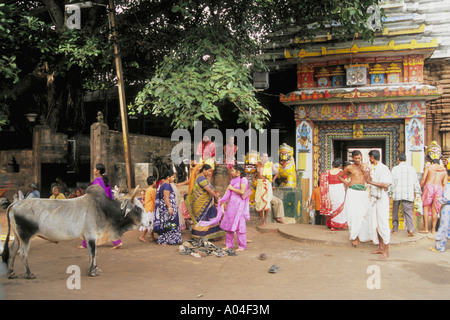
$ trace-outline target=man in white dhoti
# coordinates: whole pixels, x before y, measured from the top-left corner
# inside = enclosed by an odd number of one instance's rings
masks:
[[[347,221],[348,226],[350,233],[350,240],[353,246],[357,246],[360,241],[370,241],[371,239],[368,228],[368,193],[366,190],[365,171],[370,169],[362,162],[362,153],[358,150],[354,150],[352,153],[353,164],[347,166],[338,174],[337,179],[344,183],[344,184],[347,189],[343,212]],[[350,180],[344,179],[345,175],[350,178]]]
[[[371,186],[370,193],[370,200],[369,209],[373,242],[379,246],[377,250],[371,253],[377,254],[381,254],[381,258],[385,258],[389,257],[390,230],[389,221],[389,212],[390,204],[388,195],[386,190],[392,183],[392,176],[389,168],[380,161],[380,154],[378,150],[373,150],[369,152],[369,159],[374,168],[371,175],[366,175],[366,182]]]

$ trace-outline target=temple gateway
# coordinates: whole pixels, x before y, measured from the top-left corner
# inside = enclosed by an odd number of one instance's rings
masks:
[[[368,152],[374,148],[380,151],[383,163],[391,168],[397,164],[397,155],[401,152],[405,153],[410,164],[421,174],[425,164],[425,147],[435,140],[443,147],[444,157],[449,150],[446,146],[445,83],[439,83],[448,68],[448,62],[450,41],[444,30],[450,26],[445,20],[445,12],[450,13],[450,4],[436,5],[435,1],[382,1],[380,6],[384,8],[386,16],[384,28],[378,32],[373,44],[356,38],[350,42],[336,42],[326,30],[319,32],[312,43],[302,44],[300,40],[282,41],[281,35],[274,34],[274,41],[266,51],[273,61],[271,66],[273,71],[295,67],[297,71],[297,90],[280,94],[280,102],[295,109],[296,135],[295,155],[298,169],[303,172],[302,179],[309,179],[309,190],[316,186],[320,173],[331,169],[332,161],[337,157],[349,162],[352,150],[357,149],[363,153],[363,161],[368,162]],[[294,50],[290,44],[294,41],[297,45]]]

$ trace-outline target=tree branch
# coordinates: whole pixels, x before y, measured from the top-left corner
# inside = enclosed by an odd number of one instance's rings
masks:
[[[65,27],[64,20],[65,22],[64,11],[54,0],[43,0],[44,3],[52,19],[55,24],[55,27],[57,31],[62,31]]]

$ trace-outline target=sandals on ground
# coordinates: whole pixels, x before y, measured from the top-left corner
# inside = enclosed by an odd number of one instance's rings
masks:
[[[276,265],[271,265],[273,266],[269,269],[269,273],[276,273],[281,269]]]

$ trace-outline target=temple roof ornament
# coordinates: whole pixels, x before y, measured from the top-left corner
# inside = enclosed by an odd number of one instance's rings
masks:
[[[332,58],[338,59],[346,55],[363,57],[376,54],[383,54],[398,55],[400,51],[405,53],[414,51],[418,54],[423,54],[425,59],[429,58],[434,59],[450,58],[450,21],[448,17],[450,13],[450,2],[437,0],[380,0],[377,5],[384,10],[383,29],[375,33],[375,37],[372,44],[361,39],[356,34],[353,41],[338,41],[331,33],[332,28],[336,28],[340,26],[333,25],[314,31],[316,35],[311,40],[307,40],[296,37],[297,32],[300,31],[300,26],[293,26],[287,30],[272,32],[272,40],[263,47],[264,52],[262,56],[271,70],[279,70],[290,68],[297,62],[326,60]],[[313,29],[316,24],[311,24],[308,28]]]
[[[322,89],[318,88],[295,91],[287,94],[280,94],[280,102],[286,105],[306,105],[326,103],[338,103],[355,101],[356,98],[358,102],[381,101],[386,101],[410,99],[433,100],[440,97],[443,93],[442,85],[437,87],[426,85],[408,85],[402,84],[395,86],[367,86],[355,88],[338,88],[334,89],[330,88]]]
[[[370,56],[381,53],[385,54],[392,53],[400,54],[405,51],[414,51],[414,53],[422,53],[427,59],[439,45],[436,38],[426,43],[420,43],[414,39],[407,43],[397,43],[393,40],[384,45],[375,45],[359,46],[355,44],[350,47],[344,48],[337,48],[322,46],[320,51],[312,49],[307,51],[303,49],[299,50],[285,50],[285,58],[288,59],[329,59],[334,57],[332,56]]]

